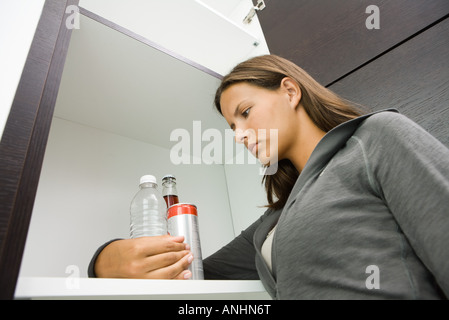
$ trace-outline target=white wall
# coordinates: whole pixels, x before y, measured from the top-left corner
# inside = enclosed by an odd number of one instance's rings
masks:
[[[42,10],[45,0],[1,0],[0,5],[0,71],[0,137],[2,136],[5,124],[7,120],[9,113],[28,53]]]
[[[243,158],[235,157],[224,165],[232,215],[235,235],[238,235],[260,217],[268,209],[264,207],[267,203],[265,190],[262,184],[262,175],[260,175],[260,165],[250,153],[245,149],[243,155],[239,153]]]
[[[193,203],[198,206],[200,222],[200,233],[204,258],[234,239],[234,235],[223,165],[172,165],[169,156],[169,150],[54,117],[46,152],[23,259],[20,276],[66,276],[65,270],[68,265],[75,265],[80,268],[81,276],[86,276],[87,266],[96,248],[108,240],[119,237],[128,237],[129,227],[129,206],[132,198],[137,191],[140,176],[144,174],[154,174],[159,180],[167,173],[174,174],[178,180],[178,190],[181,201]]]

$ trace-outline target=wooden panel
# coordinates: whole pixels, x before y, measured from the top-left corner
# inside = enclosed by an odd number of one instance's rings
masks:
[[[449,1],[445,0],[338,0],[267,0],[265,9],[258,14],[270,52],[284,57],[293,61],[307,71],[323,85],[328,85],[368,61],[449,13]],[[380,29],[368,30],[365,25],[365,20],[371,15],[364,12],[369,5],[377,5],[380,10]]]
[[[414,120],[449,147],[449,18],[443,21],[352,74],[331,86],[329,88],[348,99],[362,104],[376,110],[393,107]]]
[[[44,7],[22,74],[4,131],[0,145],[0,295],[0,299],[9,299],[13,298],[29,225],[50,126],[71,30],[66,28],[64,19],[66,4],[78,4],[77,0],[62,1],[58,0],[46,0]]]

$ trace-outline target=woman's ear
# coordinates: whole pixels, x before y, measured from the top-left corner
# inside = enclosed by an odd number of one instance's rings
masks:
[[[297,82],[292,79],[288,77],[285,77],[281,82],[281,89],[285,90],[287,94],[292,107],[296,109],[296,108],[301,100],[302,94],[301,90]]]

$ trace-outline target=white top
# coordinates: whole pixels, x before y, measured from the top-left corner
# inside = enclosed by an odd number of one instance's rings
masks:
[[[263,244],[261,250],[262,256],[267,264],[271,272],[272,270],[272,259],[271,255],[273,239],[274,233],[277,226],[275,226],[268,234],[266,239]]]

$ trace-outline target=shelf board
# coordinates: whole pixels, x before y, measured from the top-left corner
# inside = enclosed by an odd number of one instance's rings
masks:
[[[159,280],[123,279],[65,278],[41,277],[21,277],[18,281],[15,294],[15,299],[174,299],[185,299],[189,300],[206,299],[231,299],[240,300],[249,299],[253,300],[264,299],[270,299],[261,282],[257,280],[245,280],[241,281],[231,280]]]

